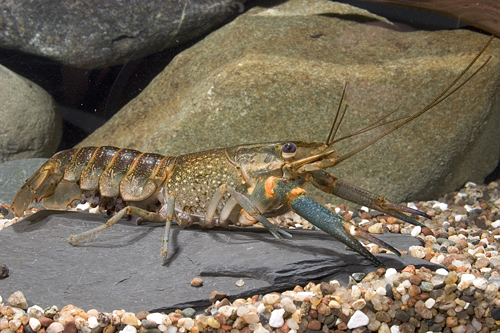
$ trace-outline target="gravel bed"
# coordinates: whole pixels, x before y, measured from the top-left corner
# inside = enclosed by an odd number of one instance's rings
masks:
[[[420,202],[407,204],[429,214],[433,220],[420,219],[428,228],[409,226],[396,219],[362,207],[358,211],[342,205],[331,208],[372,233],[408,233],[420,240],[421,246],[410,247],[410,255],[445,266],[435,271],[407,266],[401,272],[389,267],[376,269],[368,274],[352,274],[350,284],[344,287],[336,280],[299,286],[291,290],[263,295],[248,295],[247,299],[228,300],[223,293],[214,291],[210,297],[212,304],[202,315],[189,308],[166,314],[143,311],[132,313],[120,309],[106,314],[96,309],[84,310],[70,304],[60,310],[47,304],[29,306],[21,291],[0,297],[0,333],[60,333],[113,333],[117,331],[125,333],[228,332],[234,333],[303,332],[307,330],[329,332],[455,332],[500,332],[500,258],[499,254],[500,234],[500,186],[498,181],[485,185],[468,184],[460,191],[451,193],[436,201]],[[309,223],[291,213],[275,221],[285,228],[313,228]],[[7,217],[0,220],[0,230],[18,220],[9,219],[5,205],[0,210]],[[367,244],[373,254],[387,251],[373,244]],[[197,279],[195,285],[203,282]]]

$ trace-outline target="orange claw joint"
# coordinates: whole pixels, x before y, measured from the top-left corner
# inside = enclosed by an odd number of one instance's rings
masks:
[[[384,266],[383,263],[372,254],[355,238],[343,226],[344,219],[320,204],[316,201],[306,196],[305,195],[305,190],[290,182],[277,178],[273,180],[274,185],[273,189],[279,201],[293,209],[298,214],[320,229],[334,237],[358,253],[364,256],[371,261],[377,266]]]
[[[397,218],[408,223],[425,228],[425,225],[404,213],[415,214],[430,219],[432,218],[423,212],[394,203],[383,197],[343,181],[324,171],[318,171],[313,173],[312,174],[312,184],[319,189],[327,193],[329,193],[357,204],[368,207]]]

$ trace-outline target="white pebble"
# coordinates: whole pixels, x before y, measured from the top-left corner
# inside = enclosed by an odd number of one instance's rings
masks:
[[[460,222],[464,217],[464,215],[456,215],[454,219],[455,219],[456,222]]]
[[[397,270],[393,268],[388,268],[385,273],[385,277],[389,278],[396,274],[397,274]]]
[[[366,212],[369,212],[370,210],[368,207],[364,206],[363,206],[359,209]]]
[[[307,298],[310,298],[316,295],[315,294],[314,292],[298,292],[297,295],[297,297],[299,301],[303,301]]]
[[[479,277],[479,278],[473,280],[473,284],[477,289],[484,290],[486,289],[488,285],[488,281],[484,278],[483,277]]]
[[[421,228],[420,226],[416,226],[412,229],[411,234],[414,237],[418,236],[421,232]]]
[[[121,333],[137,333],[137,329],[134,326],[130,325],[126,325],[123,330],[119,331]]]
[[[474,208],[473,207],[469,205],[465,205],[464,208],[468,211],[466,212],[471,212]]]
[[[448,271],[447,270],[443,268],[440,268],[436,270],[436,274],[446,276],[448,275]]]
[[[47,326],[46,332],[49,333],[55,333],[62,332],[64,330],[64,326],[61,324],[57,322],[54,322],[50,324],[48,328]]]
[[[421,246],[410,246],[409,249],[411,256],[418,258],[424,258],[426,253],[426,251],[425,247]]]
[[[245,284],[244,280],[240,279],[235,282],[236,286],[240,287],[244,285]]]
[[[361,311],[360,310],[356,310],[349,320],[349,321],[347,325],[349,329],[353,329],[358,327],[365,326],[369,323],[369,317]]]
[[[261,313],[265,311],[265,307],[264,303],[260,303],[257,307],[257,313],[261,314]]]
[[[31,317],[29,320],[29,325],[34,332],[36,332],[41,328],[41,324],[39,320],[37,318]]]
[[[500,220],[498,220],[496,221],[491,223],[491,226],[495,228],[499,228],[500,226]]]
[[[444,211],[448,209],[448,205],[444,203],[439,202],[435,202],[435,203],[432,208],[438,208],[442,211]],[[398,328],[399,330],[399,327]],[[392,331],[392,328],[391,329]]]
[[[391,333],[398,333],[400,332],[400,328],[399,325],[393,325],[392,327],[391,325],[390,331],[391,329]]]
[[[269,325],[272,327],[278,328],[282,326],[283,326],[284,322],[283,316],[285,312],[285,310],[283,309],[276,309],[272,311],[271,314],[269,321]]]
[[[96,326],[100,326],[99,325],[97,318],[98,317],[93,316],[90,316],[88,319],[88,323],[90,328],[92,329],[98,327]]]
[[[418,207],[414,204],[416,203],[410,202],[408,202],[407,205],[407,207],[413,209],[418,210]]]
[[[261,323],[258,323],[258,324],[255,330],[254,329],[254,333],[269,333],[269,329],[268,331],[267,329],[263,327]]]
[[[427,308],[430,309],[433,307],[436,302],[434,299],[430,298],[426,300],[425,303],[424,303]]]
[[[162,324],[163,317],[164,315],[160,313],[151,313],[147,315],[146,319],[150,321],[154,322],[158,325]]]
[[[168,325],[166,332],[167,333],[176,333],[177,331],[177,327],[173,325],[169,326]]]
[[[87,201],[85,204],[81,204],[81,203],[76,206],[76,210],[86,211],[87,210],[90,208],[90,205]]]
[[[384,296],[386,295],[386,288],[381,286],[382,287],[380,287],[376,289],[376,293],[379,295]]]
[[[29,316],[29,317],[38,318],[36,319],[43,317],[44,315],[44,311],[40,306],[36,305],[33,306],[29,308],[28,308],[27,312]],[[1,304],[1,300],[0,298],[0,302]]]
[[[160,324],[159,326],[158,324],[158,329],[162,332],[166,332],[167,330],[167,326],[163,325],[165,324]]]
[[[272,305],[279,302],[280,300],[280,295],[278,294],[267,294],[263,296],[262,300],[264,304]]]
[[[477,278],[472,274],[462,274],[461,278],[461,282],[471,282]]]

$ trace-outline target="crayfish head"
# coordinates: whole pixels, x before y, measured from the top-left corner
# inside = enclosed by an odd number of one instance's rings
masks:
[[[334,165],[336,156],[335,151],[330,149],[323,143],[311,143],[299,141],[290,141],[261,144],[252,144],[226,148],[227,155],[231,163],[239,168],[244,179],[251,187],[258,183],[258,182],[271,176],[289,179],[295,179],[305,172],[319,170]]]

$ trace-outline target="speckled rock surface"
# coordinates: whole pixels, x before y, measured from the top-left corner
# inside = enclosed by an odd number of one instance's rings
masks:
[[[55,102],[51,96],[39,86],[19,75],[0,65],[0,114],[2,118],[0,124],[0,162],[33,157],[50,157],[56,150],[62,137],[62,122]]]
[[[215,290],[226,293],[231,299],[290,288],[320,279],[336,279],[347,284],[349,275],[355,272],[368,272],[374,269],[371,263],[353,252],[345,250],[345,246],[323,232],[304,230],[290,230],[293,236],[291,240],[279,241],[263,228],[240,228],[204,230],[196,227],[187,229],[173,226],[168,266],[161,266],[160,250],[163,228],[162,224],[147,224],[136,226],[124,220],[91,240],[83,242],[77,246],[68,245],[67,240],[70,235],[87,230],[106,221],[106,217],[97,214],[43,211],[0,231],[0,249],[3,263],[10,269],[10,276],[0,281],[2,297],[21,289],[30,304],[56,305],[60,308],[70,302],[84,308],[98,308],[102,311],[111,311],[127,305],[127,310],[132,311],[161,309],[166,311],[178,308],[194,307],[200,309],[207,307],[210,293]],[[435,268],[440,266],[406,255],[401,259],[394,255],[382,254],[378,256],[386,265],[400,269],[409,264],[422,265]],[[419,241],[408,235],[381,235],[380,238],[401,249],[407,249],[411,245],[418,245]],[[201,277],[204,284],[200,287],[193,287],[189,284],[194,277]],[[246,283],[241,287],[236,286],[236,282],[241,279]]]
[[[172,155],[239,144],[280,140],[296,140],[317,141],[326,140],[340,97],[344,82],[348,83],[346,102],[350,105],[337,138],[366,126],[389,112],[399,108],[398,116],[409,115],[419,110],[441,93],[478,53],[489,38],[478,33],[462,30],[430,32],[399,32],[366,13],[345,5],[324,1],[305,2],[296,0],[268,9],[254,8],[182,53],[136,98],[80,145],[113,145]],[[456,93],[429,112],[332,170],[338,177],[396,201],[434,198],[459,187],[467,181],[481,182],[496,166],[500,150],[499,109],[495,93],[499,82],[499,58],[493,57],[487,67]],[[342,156],[375,136],[374,132],[335,144]],[[500,42],[496,39],[485,54],[499,53]]]
[[[162,1],[144,2],[110,0],[98,2],[78,1],[64,2],[49,0],[24,2],[20,5],[17,0],[9,0],[0,2],[0,36],[0,46],[50,58],[72,66],[90,69],[116,65],[151,54],[181,43],[199,35],[220,24],[229,16],[244,11],[244,0],[228,0]]]

